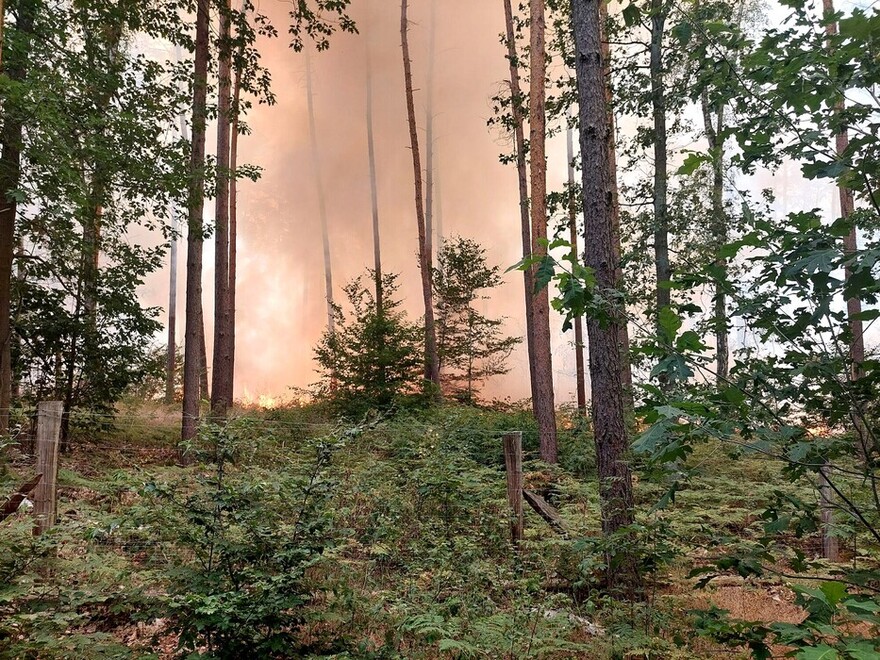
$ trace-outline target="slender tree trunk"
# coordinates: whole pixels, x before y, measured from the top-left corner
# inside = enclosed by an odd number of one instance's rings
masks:
[[[578,245],[577,210],[574,159],[574,130],[568,126],[567,134],[568,177],[569,195],[569,221],[572,258],[576,260],[579,258]],[[584,358],[583,323],[582,317],[575,317],[574,322],[577,407],[581,416],[586,415],[585,365]]]
[[[615,275],[624,289],[624,277],[622,267],[619,194],[617,182],[617,161],[614,111],[613,106],[613,92],[611,86],[611,50],[605,31],[608,18],[608,0],[600,0],[600,16],[601,52],[608,123],[609,129],[606,138],[612,189],[612,223]],[[624,385],[624,402],[629,415],[634,409],[634,397],[632,372],[629,351],[629,330],[626,318],[618,329],[622,364],[622,381]]]
[[[668,242],[668,233],[667,194],[668,184],[665,80],[662,49],[667,11],[665,0],[651,0],[651,23],[650,70],[653,123],[654,165],[653,205],[654,211],[654,243],[656,278],[656,320],[658,336],[660,336],[659,314],[662,309],[669,306],[671,302],[670,290],[668,286],[671,276]]]
[[[327,324],[328,332],[332,335],[335,331],[334,307],[331,256],[330,244],[326,208],[326,200],[321,169],[320,153],[318,145],[314,107],[311,62],[309,54],[307,49],[306,54],[306,75],[310,134],[312,163],[314,171],[319,205],[319,215],[321,230],[324,264],[325,286],[325,297],[327,308]]]
[[[713,237],[719,247],[726,245],[728,238],[728,223],[724,207],[723,190],[724,147],[722,135],[724,124],[724,105],[719,103],[714,112],[714,120],[708,97],[708,92],[704,91],[701,98],[701,103],[704,122],[704,128],[709,146],[713,156],[712,211],[713,219]],[[727,267],[727,259],[717,258],[714,265],[722,274],[722,283],[716,284],[714,299],[714,324],[716,348],[716,387],[720,389],[726,386],[729,369],[729,344],[726,296],[723,283],[726,279]]]
[[[433,273],[431,255],[428,251],[429,244],[426,234],[426,228],[421,160],[416,122],[412,75],[408,38],[408,21],[407,16],[408,0],[403,0],[401,6],[401,31],[406,100],[413,163],[417,225],[419,245],[419,260],[425,309],[424,329],[425,341],[425,381],[433,385],[435,398],[441,397],[439,365],[433,305]]]
[[[373,93],[371,47],[368,42],[367,47],[366,115],[371,202],[372,222],[374,267],[375,290],[377,317],[382,318],[384,307],[381,255],[380,222],[378,199],[377,174],[376,166],[373,115]]]
[[[207,78],[209,51],[210,0],[198,0],[197,8],[192,118],[192,141],[191,145],[188,199],[188,241],[186,287],[186,320],[184,359],[184,392],[182,430],[182,440],[186,442],[195,439],[198,429],[200,401],[199,392],[206,361],[202,345],[204,337],[201,298],[202,292],[203,212],[204,208],[206,119],[207,113]]]
[[[503,0],[505,15],[506,37],[510,77],[511,107],[515,145],[520,206],[520,220],[523,257],[528,258],[531,254],[531,226],[528,181],[527,160],[524,131],[525,118],[522,109],[523,94],[521,88],[511,0]],[[535,369],[534,313],[533,308],[534,274],[531,268],[523,271],[527,347],[530,379],[530,391],[534,417],[538,419],[537,391]]]
[[[216,150],[217,168],[215,206],[215,260],[213,369],[212,373],[211,410],[212,416],[218,419],[225,419],[230,402],[229,395],[229,353],[228,349],[229,305],[229,183],[231,108],[231,0],[222,0],[219,11],[219,36],[217,146]]]
[[[20,183],[23,134],[23,115],[17,108],[5,107],[0,142],[2,149],[0,160],[0,434],[8,433],[12,386],[11,346],[12,342],[11,307],[11,295],[12,273],[15,244],[15,229],[17,205],[14,193]],[[28,65],[30,46],[29,42],[25,47],[11,53],[5,53],[5,71],[10,80],[19,82],[25,79]],[[42,2],[25,1],[20,3],[16,31],[29,39],[33,38],[35,17],[41,9]]]
[[[530,122],[531,204],[532,254],[536,256],[546,256],[546,247],[539,242],[547,237],[546,174],[546,69],[544,0],[530,0]],[[536,404],[541,458],[548,463],[556,463],[558,459],[549,311],[549,289],[545,287],[534,293],[533,313],[535,352],[535,382],[537,389],[533,394]]]
[[[176,336],[178,255],[177,234],[179,225],[177,217],[177,209],[172,206],[171,213],[171,235],[169,251],[169,265],[170,269],[167,338],[165,404],[173,404],[175,397],[176,365]]]
[[[846,304],[851,336],[849,348],[850,365],[849,380],[854,383],[864,376],[863,363],[865,359],[864,329],[860,316],[862,309],[861,300],[858,296],[847,299]],[[833,512],[832,492],[828,482],[831,470],[827,465],[820,474],[820,489],[822,497],[823,553],[830,561],[838,561],[838,546],[836,537],[832,536]],[[856,450],[863,460],[870,460],[874,449],[865,421],[859,411],[854,407],[850,414],[856,437]],[[854,198],[852,190],[839,184],[838,192],[841,217],[847,218],[854,213]],[[843,242],[844,255],[848,257],[856,254],[858,241],[856,224],[854,223]],[[848,129],[842,125],[835,137],[835,146],[838,157],[843,158],[849,144]],[[837,22],[829,22],[826,27],[830,50],[832,38],[839,32]],[[827,18],[834,14],[833,0],[823,0],[823,9]],[[835,102],[834,113],[838,114],[845,110],[845,99],[841,97]],[[844,270],[844,277],[847,282],[852,276],[852,269],[847,265]]]
[[[434,173],[434,103],[436,36],[436,0],[431,0],[430,7],[431,12],[430,19],[426,103],[426,160],[425,193],[426,237],[427,244],[426,248],[431,259],[432,267],[436,265],[435,250],[433,242],[434,232],[434,196],[435,188]]]
[[[575,60],[579,102],[585,245],[585,265],[593,269],[600,295],[614,301],[621,284],[615,261],[614,193],[607,134],[610,128],[606,96],[601,31],[601,0],[572,0],[572,19],[576,50]],[[620,308],[609,308],[602,318],[588,315],[586,324],[590,348],[589,359],[591,381],[592,411],[596,449],[603,532],[608,536],[633,523],[633,502],[632,479],[628,457],[629,444],[627,435],[623,373],[623,348],[620,344],[620,324],[627,322]],[[640,593],[641,581],[634,558],[624,549],[617,557],[608,557],[608,579],[610,588],[628,590],[630,597]]]
[[[227,345],[228,361],[228,384],[227,389],[228,399],[230,406],[234,401],[234,389],[236,337],[237,275],[237,238],[238,232],[237,211],[238,189],[237,183],[238,149],[240,126],[241,80],[241,67],[236,67],[233,89],[233,95],[230,152],[229,237],[229,277],[227,301],[228,309]],[[246,4],[242,2],[240,11],[246,11]]]

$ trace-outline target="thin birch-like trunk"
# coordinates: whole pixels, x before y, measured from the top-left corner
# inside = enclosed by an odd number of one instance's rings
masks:
[[[381,318],[384,311],[381,254],[380,223],[375,148],[373,114],[373,92],[371,47],[368,42],[367,47],[366,114],[369,174],[371,199],[375,292],[377,316]]]
[[[569,222],[572,259],[579,260],[578,243],[577,208],[575,186],[574,147],[574,130],[569,126],[567,133],[568,176],[569,196]],[[581,317],[575,317],[574,322],[574,334],[575,340],[574,345],[576,365],[576,390],[578,411],[582,415],[586,415],[586,396],[583,328],[583,322]]]
[[[433,270],[427,241],[421,161],[415,111],[412,73],[408,37],[408,0],[403,0],[401,6],[401,31],[406,101],[413,164],[416,212],[419,247],[419,261],[425,310],[424,327],[425,349],[425,381],[433,386],[435,399],[441,398],[439,364],[433,303]]]
[[[314,106],[314,95],[311,64],[311,60],[307,49],[306,54],[306,74],[307,96],[312,164],[315,175],[315,181],[319,207],[319,215],[324,263],[325,295],[327,318],[327,329],[329,334],[333,335],[335,331],[334,302],[330,243],[326,207],[326,200],[321,167],[320,154],[318,144]]]
[[[521,237],[523,258],[528,258],[531,254],[531,227],[527,162],[524,131],[525,118],[522,109],[523,94],[521,87],[511,0],[503,0],[505,19],[507,50],[510,80],[511,106],[518,181]],[[534,324],[533,302],[534,284],[534,274],[532,269],[525,269],[523,273],[526,328],[526,342],[528,358],[533,415],[538,418],[538,405],[536,395]]]

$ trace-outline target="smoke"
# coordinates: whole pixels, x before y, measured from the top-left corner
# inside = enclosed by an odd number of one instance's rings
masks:
[[[326,324],[322,258],[317,191],[310,153],[304,54],[294,53],[283,38],[261,43],[264,60],[272,72],[278,105],[256,107],[246,120],[252,132],[240,140],[240,162],[262,166],[262,179],[239,185],[239,269],[237,323],[236,395],[283,395],[291,386],[303,387],[318,380],[311,352]],[[336,300],[341,300],[341,286],[373,264],[365,114],[366,48],[371,48],[383,270],[400,273],[401,294],[411,319],[421,315],[413,182],[405,111],[399,27],[399,2],[374,0],[356,6],[360,35],[335,35],[329,51],[312,55],[317,131],[324,179]],[[486,126],[492,114],[491,98],[506,83],[507,63],[498,36],[503,29],[502,3],[466,0],[436,0],[435,161],[442,187],[439,191],[444,233],[473,237],[487,248],[489,262],[507,268],[521,257],[516,169],[500,164],[498,154],[508,150],[507,137]],[[420,133],[424,141],[425,89],[431,0],[413,0],[410,32]],[[512,271],[486,304],[485,313],[508,317],[507,333],[524,337],[522,276]],[[528,396],[528,364],[524,345],[510,357],[510,374],[494,378],[483,391],[485,396],[521,398]],[[571,400],[574,387],[574,360],[571,334],[562,335],[558,321],[554,330],[557,401]],[[559,190],[566,175],[564,137],[550,145],[550,186]],[[145,303],[166,307],[168,270],[148,281]],[[205,244],[204,300],[208,324],[212,311],[213,254],[210,242]],[[288,5],[266,1],[257,10],[269,15],[283,36]]]

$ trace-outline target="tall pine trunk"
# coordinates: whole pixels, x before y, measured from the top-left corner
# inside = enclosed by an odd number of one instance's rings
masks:
[[[607,8],[609,0],[600,0],[600,19],[601,53],[606,104],[608,119],[608,130],[606,140],[606,148],[608,152],[612,197],[611,202],[614,260],[617,279],[624,288],[624,279],[622,266],[619,195],[617,181],[617,161],[614,111],[613,106],[613,94],[611,86],[611,51],[605,30],[608,20]],[[624,385],[624,402],[629,415],[634,409],[633,379],[629,351],[629,326],[625,320],[618,328],[618,339],[621,349],[622,371],[621,378]]]
[[[377,171],[376,165],[373,115],[373,92],[371,47],[368,42],[367,47],[366,114],[369,174],[371,201],[375,294],[377,317],[381,318],[384,311],[380,231],[380,220],[378,200]]]
[[[546,247],[539,242],[547,237],[546,146],[546,88],[545,15],[544,0],[531,0],[530,5],[530,171],[531,195],[531,253],[537,257],[546,255]],[[535,371],[535,389],[533,396],[540,439],[540,456],[547,463],[556,463],[558,458],[549,313],[549,289],[545,287],[533,294],[533,328]]]
[[[435,187],[434,112],[435,61],[436,49],[436,0],[431,0],[430,7],[431,12],[430,16],[426,102],[426,149],[425,188],[426,246],[433,267],[436,263],[434,241],[434,201]]]
[[[240,127],[241,79],[241,66],[236,66],[233,88],[229,165],[230,177],[229,206],[229,271],[227,305],[228,323],[227,327],[228,377],[227,392],[231,406],[234,400],[234,389],[236,334],[237,278],[238,216],[237,211],[238,189],[237,183],[238,147]],[[246,11],[246,3],[242,2],[240,11]]]
[[[228,348],[229,316],[229,225],[231,96],[231,4],[229,0],[222,0],[219,11],[220,29],[219,34],[217,145],[216,149],[217,169],[215,203],[215,232],[214,341],[213,345],[211,407],[212,416],[219,419],[225,418],[229,404],[230,356]]]
[[[13,331],[11,321],[11,293],[13,260],[16,241],[15,234],[17,203],[14,191],[19,187],[21,172],[21,156],[23,137],[23,113],[15,107],[5,107],[0,142],[2,153],[0,157],[0,434],[8,433],[12,388],[11,344]],[[20,3],[16,27],[17,36],[22,42],[17,49],[5,53],[5,72],[11,81],[21,82],[26,78],[30,48],[29,40],[33,38],[35,17],[41,9],[42,2],[27,0]],[[9,45],[4,41],[2,51]]]
[[[419,247],[419,261],[425,312],[424,324],[425,358],[425,368],[424,375],[426,383],[430,383],[434,389],[434,396],[440,399],[440,374],[433,303],[433,280],[432,257],[428,250],[429,244],[426,234],[426,227],[421,160],[415,112],[411,63],[408,38],[408,0],[403,0],[401,6],[401,26],[402,50],[407,111],[413,163],[416,213]]]
[[[521,88],[511,0],[503,0],[504,5],[507,49],[507,57],[509,64],[511,103],[511,115],[513,119],[513,128],[517,170],[520,207],[520,222],[523,258],[528,258],[531,254],[531,226],[528,181],[527,159],[524,132],[525,117],[522,111],[523,92]],[[527,347],[530,381],[530,391],[534,417],[538,419],[538,407],[536,395],[536,372],[533,301],[534,287],[534,274],[531,268],[523,271]]]
[[[614,205],[615,192],[608,147],[610,125],[604,74],[600,0],[572,0],[572,19],[576,50],[575,57],[578,92],[584,216],[585,265],[594,271],[599,295],[608,300],[616,300],[621,284],[616,259]],[[600,315],[588,315],[586,323],[590,348],[589,355],[593,420],[603,531],[606,537],[633,523],[633,487],[628,455],[629,445],[626,424],[625,387],[622,376],[624,347],[620,346],[620,325],[627,321],[620,308],[609,308]],[[616,557],[608,556],[608,585],[614,590],[622,590],[633,596],[640,592],[641,582],[635,558],[624,548]]]
[[[579,257],[578,246],[577,209],[574,158],[574,130],[569,126],[567,133],[568,176],[569,196],[569,223],[572,258],[576,261]],[[584,357],[583,322],[581,317],[575,317],[574,324],[576,375],[576,390],[578,411],[582,415],[586,414],[585,366]]]
[[[319,207],[319,215],[324,263],[325,295],[328,332],[332,335],[335,331],[334,304],[330,241],[329,236],[326,208],[326,201],[317,136],[316,121],[314,107],[314,94],[312,76],[311,62],[308,50],[306,50],[306,69],[307,97],[312,164],[315,175],[315,181]]]
[[[203,218],[205,186],[205,154],[209,44],[210,0],[198,0],[197,10],[192,115],[192,136],[189,171],[188,202],[188,219],[184,367],[184,380],[182,432],[182,440],[186,442],[195,439],[198,429],[200,402],[200,384],[206,372],[202,305],[201,301],[202,291]],[[188,457],[181,456],[185,463]]]
[[[671,301],[671,292],[668,286],[671,276],[668,242],[669,230],[667,204],[668,182],[666,104],[665,78],[663,64],[663,41],[667,11],[666,0],[651,0],[650,82],[653,123],[654,176],[653,191],[654,231],[654,248],[656,279],[655,306],[657,332],[660,337],[660,313],[663,308],[669,306]]]

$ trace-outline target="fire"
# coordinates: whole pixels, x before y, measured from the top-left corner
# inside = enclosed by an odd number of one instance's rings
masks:
[[[267,394],[254,395],[246,389],[240,400],[241,406],[245,408],[255,408],[267,410],[275,409],[282,406],[283,402],[280,398],[271,396]]]

